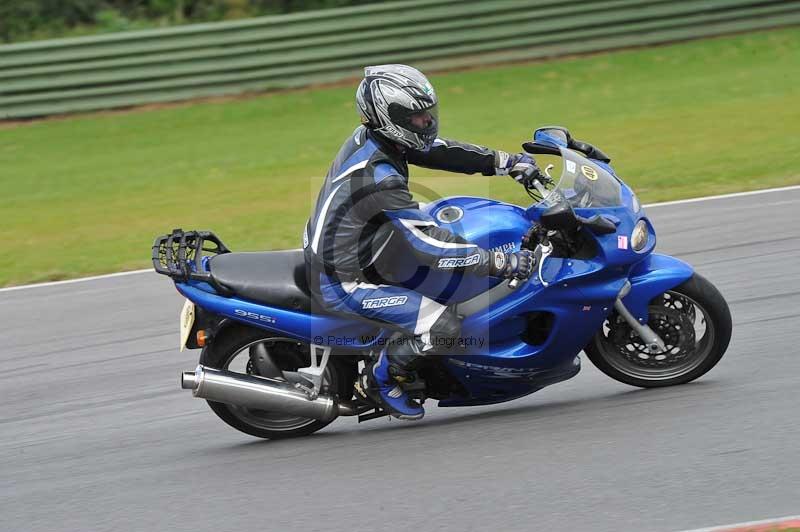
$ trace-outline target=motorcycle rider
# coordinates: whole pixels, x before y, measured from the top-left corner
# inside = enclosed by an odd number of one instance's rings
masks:
[[[404,419],[420,419],[424,414],[423,406],[409,398],[399,383],[413,379],[414,360],[437,345],[451,344],[459,337],[461,322],[454,309],[392,282],[392,258],[411,249],[418,262],[433,269],[510,279],[527,279],[533,269],[533,258],[528,250],[508,253],[487,251],[438,226],[433,218],[419,209],[408,188],[408,164],[467,174],[500,175],[520,175],[524,170],[537,171],[534,160],[525,153],[513,154],[438,137],[438,99],[429,81],[421,72],[407,65],[367,66],[355,96],[362,123],[345,142],[331,166],[304,231],[303,245],[311,289],[327,309],[357,314],[387,324],[402,331],[402,336],[384,346],[375,362],[368,369],[371,393],[392,416]]]

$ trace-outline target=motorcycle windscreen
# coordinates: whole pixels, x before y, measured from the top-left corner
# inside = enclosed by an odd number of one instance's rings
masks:
[[[548,186],[549,192],[536,207],[549,207],[565,199],[574,209],[585,208],[593,208],[616,207],[623,205],[621,183],[599,164],[584,157],[575,151],[565,148],[560,148],[562,159],[562,171],[560,181],[555,185]]]

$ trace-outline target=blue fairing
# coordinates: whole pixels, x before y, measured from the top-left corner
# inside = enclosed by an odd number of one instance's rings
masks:
[[[651,300],[667,291],[676,287],[692,277],[694,270],[690,265],[674,257],[654,253],[634,266],[630,273],[631,291],[622,301],[631,313],[646,324],[648,317],[648,305]]]
[[[349,319],[345,316],[317,315],[263,305],[234,297],[227,297],[205,290],[208,285],[194,286],[184,283],[176,283],[176,287],[182,295],[207,311],[238,321],[279,333],[308,343],[337,346],[345,348],[361,349],[373,347],[377,341],[381,332],[377,326],[364,321]]]
[[[580,208],[576,199],[575,213],[586,218],[600,214],[617,226],[614,234],[596,235],[583,228],[593,251],[581,259],[552,256],[545,261],[541,274],[547,286],[536,276],[478,310],[474,309],[464,318],[460,345],[441,354],[444,367],[461,383],[468,396],[454,396],[440,401],[441,406],[488,404],[510,400],[575,375],[580,368],[579,353],[602,327],[620,292],[629,281],[632,287],[623,302],[635,317],[647,321],[649,302],[667,290],[674,288],[693,276],[693,268],[676,258],[652,253],[656,245],[655,230],[630,189],[616,177],[608,164],[587,160],[568,150],[561,151],[578,165],[594,165],[598,174],[603,172],[618,195],[601,207]],[[305,342],[364,350],[372,347],[392,333],[346,315],[312,314],[272,307],[233,297],[223,297],[208,284],[192,282],[177,284],[180,292],[205,310]],[[545,207],[537,204],[526,209],[494,200],[470,197],[441,198],[423,209],[444,228],[487,250],[518,251],[523,236],[540,217]],[[395,273],[400,284],[446,304],[462,303],[494,288],[493,293],[501,293],[500,279],[436,271],[418,265],[412,253],[398,254]],[[630,248],[630,239],[636,224],[643,219],[651,234],[639,253]],[[564,188],[563,193],[579,199],[578,186]],[[588,171],[590,187],[599,177]],[[446,208],[449,214],[440,216]]]

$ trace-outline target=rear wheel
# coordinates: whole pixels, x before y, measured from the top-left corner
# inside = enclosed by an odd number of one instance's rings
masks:
[[[224,329],[201,353],[200,364],[213,368],[251,375],[261,375],[251,359],[251,352],[265,349],[274,365],[276,374],[262,375],[285,380],[280,376],[282,371],[295,371],[299,368],[308,366],[310,361],[310,350],[309,345],[290,338],[280,337],[263,330],[237,325]],[[212,410],[225,422],[236,429],[253,436],[269,439],[276,439],[303,436],[313,433],[328,425],[332,421],[323,421],[277,412],[260,410],[211,401],[207,401]],[[324,373],[322,393],[347,397],[352,393],[352,378],[348,378],[347,368],[332,358],[328,364]]]
[[[648,325],[662,338],[667,348],[666,352],[659,354],[650,354],[645,343],[617,313],[612,314],[585,349],[589,358],[597,368],[618,381],[638,387],[660,387],[687,383],[703,375],[716,365],[727,349],[731,337],[732,325],[729,309],[722,295],[707,279],[695,273],[691,278],[679,286],[650,301]]]

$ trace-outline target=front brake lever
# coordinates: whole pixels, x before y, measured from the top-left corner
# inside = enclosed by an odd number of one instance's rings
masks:
[[[542,269],[545,261],[552,253],[554,249],[552,244],[548,239],[547,241],[540,243],[536,250],[534,254],[538,263],[538,276],[540,281],[545,288],[550,284],[544,280],[542,274]]]
[[[542,243],[539,244],[534,252],[534,257],[537,264],[537,271],[539,279],[543,286],[546,287],[550,284],[543,279],[542,272],[543,265],[546,259],[551,255],[554,250],[552,243],[548,239]],[[508,282],[508,287],[512,290],[516,289],[520,283],[520,279],[515,278]]]

